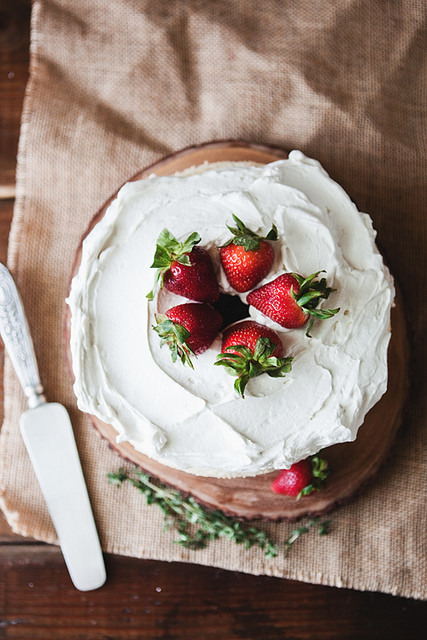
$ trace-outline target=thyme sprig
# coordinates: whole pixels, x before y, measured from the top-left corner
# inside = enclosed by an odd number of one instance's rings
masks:
[[[309,532],[313,528],[317,528],[318,534],[321,535],[326,535],[329,533],[331,522],[330,520],[320,522],[319,517],[314,517],[309,521],[307,525],[298,527],[293,530],[290,535],[285,541],[285,550],[287,551],[291,548],[293,543],[304,534]]]
[[[247,549],[256,546],[265,552],[266,557],[273,558],[278,556],[279,546],[262,530],[252,525],[244,523],[217,510],[210,510],[197,503],[191,496],[185,496],[177,490],[153,480],[151,476],[138,469],[128,472],[121,468],[117,471],[106,474],[110,484],[120,487],[124,482],[128,482],[144,494],[148,505],[156,504],[164,514],[165,531],[174,528],[179,537],[174,541],[185,548],[194,550],[206,548],[209,542],[225,537],[237,544],[242,544]],[[319,534],[324,535],[329,530],[329,522],[319,523],[316,517],[305,527],[300,527],[291,532],[290,536],[285,542],[285,550],[288,551],[293,542],[316,525]]]
[[[156,504],[164,513],[165,529],[174,528],[178,534],[177,544],[189,549],[198,549],[205,548],[209,542],[225,536],[237,544],[243,544],[246,549],[255,545],[264,550],[267,557],[277,557],[278,550],[277,545],[269,538],[265,532],[253,526],[247,526],[219,511],[209,511],[196,502],[191,496],[185,497],[178,491],[159,483],[154,483],[150,475],[136,469],[131,474],[121,469],[116,473],[107,474],[110,483],[120,487],[125,480],[129,482],[145,495],[147,504]]]

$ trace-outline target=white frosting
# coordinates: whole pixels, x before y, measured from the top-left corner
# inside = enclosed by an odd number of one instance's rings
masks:
[[[368,410],[380,399],[387,387],[387,349],[390,337],[390,311],[394,296],[393,281],[375,245],[375,234],[369,216],[359,212],[342,188],[330,179],[319,163],[294,150],[287,159],[264,166],[241,166],[232,164],[192,175],[153,177],[124,185],[106,213],[84,241],[80,268],[73,280],[68,302],[71,312],[71,350],[78,407],[115,427],[119,441],[128,440],[136,449],[165,464],[194,474],[221,477],[254,475],[286,467],[332,444],[354,440]],[[178,362],[173,363],[167,348],[160,349],[160,340],[151,327],[154,315],[184,300],[164,290],[150,304],[145,296],[154,284],[154,270],[150,268],[159,231],[167,227],[180,241],[196,230],[213,259],[222,291],[232,292],[219,265],[217,246],[227,241],[233,212],[252,230],[266,233],[275,222],[280,239],[274,243],[275,263],[264,283],[287,271],[308,275],[325,268],[328,285],[336,289],[326,302],[328,307],[340,307],[340,312],[331,319],[315,322],[311,340],[305,336],[305,328],[287,331],[251,308],[250,316],[274,328],[282,338],[286,355],[294,357],[292,371],[284,378],[273,379],[264,374],[250,381],[243,400],[233,390],[234,379],[221,367],[212,366],[220,349],[221,335],[194,363],[194,371]]]

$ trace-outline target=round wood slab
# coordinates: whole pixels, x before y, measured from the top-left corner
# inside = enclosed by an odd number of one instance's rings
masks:
[[[387,392],[368,414],[354,442],[335,445],[323,450],[321,455],[329,462],[331,473],[325,488],[298,501],[292,497],[278,495],[271,491],[270,485],[277,471],[255,477],[227,479],[205,478],[179,471],[161,464],[136,451],[129,443],[116,443],[116,430],[92,415],[91,421],[99,433],[120,456],[128,460],[165,483],[191,495],[205,505],[244,519],[295,520],[303,516],[323,514],[354,497],[364,485],[372,479],[387,456],[401,422],[401,415],[406,395],[408,350],[404,318],[399,301],[392,312],[392,335],[389,348],[389,382]],[[254,163],[268,163],[287,156],[285,151],[272,147],[246,144],[238,141],[227,141],[210,143],[185,149],[161,160],[133,176],[131,180],[142,179],[153,173],[157,175],[169,175],[206,162],[243,161]],[[65,340],[67,361],[70,366],[69,335],[70,318],[67,306],[65,321]],[[111,201],[116,197],[117,191],[94,217],[88,229],[87,234],[104,214]],[[77,252],[72,274],[76,273],[80,264],[81,246]]]

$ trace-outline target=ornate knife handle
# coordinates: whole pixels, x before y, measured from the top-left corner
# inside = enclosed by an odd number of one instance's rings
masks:
[[[0,333],[19,380],[27,398],[29,407],[33,408],[45,402],[42,386],[40,380],[33,344],[23,306],[14,281],[8,269],[0,262]]]

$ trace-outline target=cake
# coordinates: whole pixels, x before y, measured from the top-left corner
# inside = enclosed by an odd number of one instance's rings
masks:
[[[153,175],[124,185],[84,240],[67,301],[70,318],[70,350],[78,408],[114,429],[117,444],[128,442],[135,451],[167,468],[202,478],[255,478],[289,466],[329,446],[354,441],[367,414],[387,390],[388,373],[387,354],[390,337],[390,316],[395,294],[392,278],[375,244],[375,232],[369,215],[360,212],[341,187],[330,178],[318,162],[292,150],[288,158],[265,164],[232,162],[214,164],[168,176]],[[239,302],[249,318],[274,330],[280,336],[286,356],[292,359],[292,367],[285,377],[273,378],[263,374],[249,381],[244,398],[238,397],[228,371],[214,365],[221,348],[221,331],[206,351],[195,358],[193,369],[172,358],[153,329],[157,314],[189,301],[161,287],[151,302],[146,295],[153,288],[154,274],[151,266],[158,236],[165,227],[181,241],[197,230],[203,247],[210,255],[221,293]],[[248,292],[238,293],[230,285],[219,262],[218,248],[228,241],[234,214],[253,230],[265,234],[274,224],[277,228],[273,266],[257,288],[286,272],[308,275],[323,271],[332,290],[327,305],[340,310],[332,318],[314,323],[310,338],[304,329],[285,329],[247,303]]]

